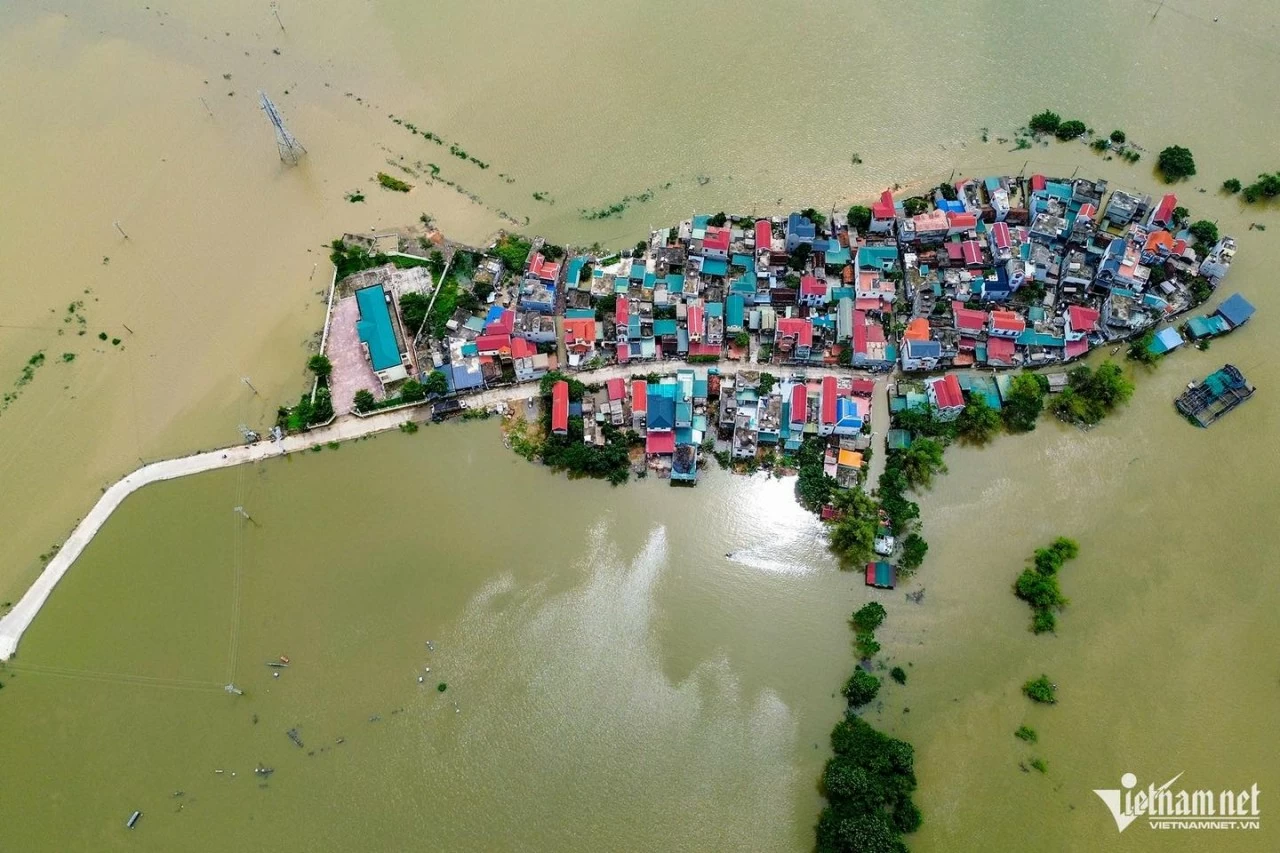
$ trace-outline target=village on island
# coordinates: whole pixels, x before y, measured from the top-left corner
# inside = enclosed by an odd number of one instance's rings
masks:
[[[803,454],[841,489],[870,485],[870,459],[911,448],[913,412],[936,422],[954,421],[971,405],[999,411],[1008,404],[1019,371],[1035,376],[1044,394],[1072,395],[1072,372],[1065,366],[1102,347],[1151,361],[1184,344],[1200,345],[1246,323],[1255,309],[1238,293],[1222,301],[1213,313],[1180,317],[1210,298],[1228,273],[1237,245],[1209,222],[1193,222],[1172,193],[1156,199],[1088,179],[1035,176],[959,180],[902,200],[886,190],[872,206],[764,218],[699,214],[622,252],[569,249],[507,233],[483,250],[451,243],[423,217],[425,228],[345,237],[332,243],[335,273],[314,392],[280,414],[279,431],[402,407],[429,405],[433,418],[504,414],[509,444],[523,455],[575,473],[622,481],[651,471],[678,484],[693,484],[710,457],[736,470],[796,470]],[[1253,389],[1229,364],[1177,400],[1181,413],[1203,426],[1249,397]],[[893,525],[883,524],[875,543],[878,556],[894,555]],[[892,587],[892,565],[868,566],[868,583]],[[842,512],[829,500],[813,510],[828,519]],[[1060,416],[1088,424],[1092,419],[1063,406]]]

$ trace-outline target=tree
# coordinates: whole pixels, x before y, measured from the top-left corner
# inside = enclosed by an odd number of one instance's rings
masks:
[[[1056,137],[1062,141],[1068,141],[1084,135],[1087,129],[1084,123],[1078,120],[1069,120],[1060,123],[1054,132]]]
[[[744,330],[736,333],[734,337],[734,344],[738,347],[744,349],[750,346],[750,338],[748,333]]]
[[[1177,223],[1185,221],[1189,215],[1189,210],[1184,206],[1179,205],[1174,208],[1172,212],[1174,222]]]
[[[518,236],[509,234],[500,239],[491,252],[500,259],[507,270],[511,272],[523,272],[532,245]]]
[[[315,398],[310,416],[307,420],[308,425],[320,424],[329,421],[334,415],[330,390],[325,386],[321,385],[315,392]]]
[[[423,385],[425,391],[427,395],[445,395],[448,391],[448,383],[447,378],[443,372],[439,370],[433,370],[427,376]]]
[[[807,243],[800,243],[791,253],[788,263],[790,268],[796,271],[801,271],[805,269],[808,259],[812,252],[812,246]]]
[[[928,204],[925,199],[918,197],[913,197],[903,200],[903,208],[905,215],[914,216],[925,213],[928,209]]]
[[[1112,131],[1109,137],[1112,142],[1118,144],[1124,144],[1126,141],[1126,133],[1122,130],[1117,129]]]
[[[1068,386],[1053,403],[1053,411],[1061,418],[1070,422],[1092,425],[1098,423],[1117,405],[1126,401],[1132,394],[1134,384],[1124,376],[1121,368],[1113,362],[1107,361],[1094,372],[1087,366],[1077,367],[1068,373]]]
[[[400,398],[405,402],[416,402],[425,399],[427,391],[423,384],[416,379],[410,378],[403,383],[400,389]]]
[[[367,389],[360,389],[355,392],[353,402],[355,410],[363,413],[371,411],[377,406],[376,401],[372,393]]]
[[[1012,378],[1009,397],[1005,401],[1001,413],[1008,429],[1013,432],[1025,432],[1033,430],[1044,406],[1045,390],[1038,375],[1028,373],[1023,373]]]
[[[903,540],[903,553],[900,565],[907,569],[915,569],[921,565],[928,551],[929,546],[926,540],[917,533],[912,532]]]
[[[958,198],[958,193],[954,185],[947,182],[942,182],[937,188],[937,192],[941,194],[944,199],[948,201],[956,201]]]
[[[1022,688],[1023,693],[1034,702],[1045,704],[1056,704],[1056,685],[1049,680],[1048,676],[1043,674],[1039,678],[1027,681]]]
[[[864,206],[856,205],[850,208],[848,212],[848,225],[859,232],[866,232],[869,228],[871,220],[871,212],[870,208]]]
[[[1238,179],[1234,178],[1229,178],[1223,182],[1222,189],[1229,194],[1234,194],[1240,192],[1242,185]]]
[[[408,332],[415,335],[425,322],[431,299],[427,294],[416,292],[402,293],[399,303],[402,317]]]
[[[856,632],[868,633],[877,630],[883,622],[887,615],[885,608],[878,602],[872,601],[863,606],[851,616],[850,623]]]
[[[1130,343],[1127,352],[1127,358],[1146,365],[1154,365],[1161,357],[1152,349],[1155,339],[1155,332],[1148,329],[1142,336]]]
[[[900,836],[918,830],[922,817],[910,797],[916,786],[913,749],[909,744],[883,734],[856,715],[849,712],[833,731],[830,739],[834,755],[827,763],[822,776],[822,791],[828,802],[816,826],[816,849],[821,853],[906,853]]]
[[[723,227],[728,220],[727,214],[723,212],[716,213],[708,218],[708,225],[716,227]]]
[[[1001,429],[1002,421],[1000,413],[989,405],[983,395],[975,394],[970,399],[956,421],[958,434],[963,439],[974,444],[985,445]]]
[[[314,354],[308,361],[307,366],[317,377],[323,380],[328,378],[332,371],[332,365],[329,359],[322,354]]]
[[[826,217],[813,208],[807,208],[800,212],[802,216],[812,222],[815,226],[820,227],[824,225],[826,221]]]
[[[895,452],[909,487],[914,488],[931,485],[933,474],[947,471],[943,459],[944,445],[933,439],[922,437],[914,440],[908,449]]]
[[[1061,123],[1061,119],[1059,115],[1051,111],[1046,110],[1033,116],[1029,123],[1030,130],[1035,133],[1055,133]]]
[[[832,502],[842,514],[841,518],[832,525],[830,533],[830,546],[842,559],[847,566],[862,566],[871,558],[878,525],[878,511],[874,501],[860,489],[854,488],[835,492]]]
[[[907,675],[905,670],[898,666],[894,666],[890,671],[890,675],[893,680],[900,685],[905,685],[907,679]]]
[[[766,397],[772,390],[777,382],[777,377],[768,372],[762,372],[759,377],[757,390],[760,397]]]
[[[850,706],[854,708],[860,707],[872,701],[877,695],[881,685],[880,679],[872,675],[859,667],[854,672],[846,683],[842,691]]]
[[[1217,242],[1219,238],[1219,231],[1217,226],[1214,222],[1207,220],[1199,220],[1189,226],[1189,231],[1202,246],[1211,246]]]
[[[1170,146],[1161,151],[1158,158],[1158,166],[1166,181],[1170,182],[1196,175],[1196,168],[1192,154],[1189,149],[1181,146]]]

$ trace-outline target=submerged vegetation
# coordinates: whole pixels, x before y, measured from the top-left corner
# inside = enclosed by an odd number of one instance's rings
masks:
[[[1160,152],[1157,162],[1158,168],[1166,182],[1171,182],[1196,175],[1196,167],[1193,156],[1190,150],[1184,147],[1175,145],[1167,147]]]
[[[1056,695],[1057,685],[1051,682],[1047,675],[1042,675],[1038,678],[1027,681],[1022,687],[1022,692],[1034,702],[1041,704],[1056,704]]]
[[[1064,421],[1086,426],[1096,425],[1117,406],[1127,401],[1134,390],[1133,382],[1125,377],[1120,366],[1108,360],[1095,370],[1083,365],[1075,368],[1068,373],[1068,385],[1053,402],[1052,411]]]
[[[917,830],[923,819],[911,796],[917,785],[914,769],[914,751],[911,745],[878,731],[854,712],[876,698],[882,681],[859,665],[841,690],[850,706],[831,734],[832,757],[826,762],[821,779],[821,791],[827,802],[815,826],[816,850],[820,853],[875,853],[906,850],[901,837]],[[854,613],[849,622],[859,635],[871,635],[886,617],[884,607],[872,601]],[[905,672],[896,666],[890,675],[899,685],[906,681]]]
[[[1060,536],[1048,547],[1036,550],[1032,558],[1033,566],[1023,570],[1014,584],[1014,592],[1017,597],[1030,605],[1033,611],[1032,631],[1037,634],[1055,631],[1056,623],[1055,612],[1063,610],[1070,601],[1061,594],[1057,572],[1065,563],[1078,555],[1079,547],[1075,541]]]
[[[384,172],[377,172],[376,179],[380,186],[386,189],[407,194],[413,186]]]

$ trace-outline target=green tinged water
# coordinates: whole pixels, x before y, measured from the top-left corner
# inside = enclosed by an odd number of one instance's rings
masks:
[[[149,488],[129,499],[57,590],[0,681],[0,850],[807,849],[820,802],[815,787],[852,659],[846,616],[872,596],[890,611],[878,635],[887,663],[908,669],[907,685],[886,684],[869,720],[915,745],[924,823],[913,850],[1276,849],[1269,793],[1280,789],[1268,735],[1278,697],[1275,556],[1277,369],[1270,355],[1278,226],[1274,209],[1247,208],[1215,191],[1224,179],[1275,170],[1277,119],[1256,98],[1280,85],[1275,9],[1255,0],[1167,4],[1054,2],[738,4],[732,8],[597,2],[316,4],[282,9],[285,35],[257,4],[181,5],[163,12],[110,3],[0,12],[0,86],[15,119],[0,129],[0,168],[17,210],[58,210],[67,228],[9,215],[0,248],[17,266],[0,293],[33,328],[93,284],[92,323],[140,329],[110,363],[85,349],[65,378],[47,364],[0,425],[6,586],[15,589],[102,485],[145,458],[234,441],[234,423],[270,417],[270,401],[297,398],[303,339],[319,324],[309,253],[340,230],[403,224],[430,210],[449,233],[478,240],[511,212],[554,240],[627,244],[695,209],[770,212],[862,200],[893,183],[929,185],[956,174],[1077,171],[1155,193],[1154,152],[1176,142],[1194,151],[1200,174],[1177,189],[1181,203],[1239,239],[1239,258],[1225,286],[1256,303],[1258,317],[1206,353],[1179,350],[1139,383],[1132,403],[1087,434],[1043,422],[1035,434],[948,453],[950,471],[920,503],[931,551],[914,583],[924,602],[867,590],[827,557],[817,523],[796,508],[789,484],[709,473],[693,491],[651,480],[617,489],[554,477],[506,452],[494,427],[450,425]],[[1262,832],[1159,832],[1137,823],[1121,835],[1095,795],[1129,771],[1157,785],[1181,771],[1187,788],[1262,787]],[[1082,553],[1060,573],[1070,604],[1055,636],[1034,637],[1010,586],[1033,549],[1061,534],[1079,541]],[[1014,129],[1045,107],[1106,132],[1117,126],[1148,151],[1137,165],[1108,162],[1077,142],[1012,152]],[[1261,389],[1254,400],[1208,431],[1191,429],[1171,408],[1174,395],[1229,360]],[[433,161],[483,203],[418,179],[408,195],[369,188],[365,206],[341,198],[399,158]],[[267,85],[311,153],[297,172],[275,172],[270,136],[246,95]],[[61,343],[29,329],[5,332],[0,352],[15,374],[32,353]],[[492,166],[484,171],[384,118],[401,114]],[[1060,685],[1056,707],[1032,707],[1017,688],[1043,671]],[[581,217],[644,190],[620,218]],[[125,248],[108,225],[120,215],[136,235]],[[284,653],[293,661],[277,680],[264,664]],[[1038,730],[1034,747],[1012,736],[1021,724]],[[1045,776],[1018,769],[1035,756],[1048,762]],[[122,827],[132,809],[145,811],[135,832]]]

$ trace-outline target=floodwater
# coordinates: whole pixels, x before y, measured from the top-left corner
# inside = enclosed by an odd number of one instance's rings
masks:
[[[1104,161],[1081,144],[1011,151],[1013,130],[1045,106],[1157,149],[1176,142],[1194,150],[1200,174],[1177,190],[1184,204],[1239,238],[1241,256],[1226,284],[1259,306],[1256,320],[1206,353],[1179,352],[1146,376],[1128,409],[1089,434],[1056,428],[949,455],[950,472],[922,502],[931,555],[915,583],[927,589],[919,607],[891,593],[882,644],[911,680],[886,694],[876,722],[916,744],[925,822],[914,849],[1096,849],[1119,842],[1108,813],[1091,793],[1132,770],[1143,783],[1263,789],[1263,832],[1193,834],[1130,827],[1120,838],[1131,849],[1276,849],[1266,792],[1280,789],[1269,732],[1279,697],[1275,569],[1277,367],[1262,357],[1280,304],[1272,285],[1277,244],[1275,210],[1246,209],[1215,191],[1222,180],[1274,169],[1278,118],[1256,99],[1280,86],[1277,8],[1256,0],[1178,3],[1085,2],[735,4],[732,8],[656,2],[282,4],[279,22],[261,2],[153,6],[109,1],[11,4],[0,10],[0,259],[0,388],[20,393],[0,415],[0,601],[15,600],[101,488],[143,460],[229,443],[299,392],[329,277],[322,244],[342,231],[397,226],[430,212],[453,237],[480,240],[512,218],[556,240],[625,245],[695,209],[779,210],[863,199],[883,188],[1005,170],[1092,174],[1152,193],[1151,152],[1137,166]],[[344,848],[803,849],[818,801],[813,787],[850,659],[843,616],[867,597],[856,577],[838,574],[782,484],[713,475],[691,492],[648,481],[618,490],[557,479],[510,456],[489,427],[448,427],[151,488],[131,498],[81,560],[27,636],[0,698],[5,849],[213,849],[239,842],[265,849]],[[1009,585],[1032,548],[1061,533],[1082,542],[1062,581],[1071,602],[1057,637],[1033,637]],[[1169,406],[1182,385],[1232,360],[1261,388],[1258,398],[1207,432],[1189,428]],[[297,169],[282,167],[255,99],[266,88],[309,153]],[[1016,686],[1043,671],[1061,685],[1058,707],[1030,708]],[[398,170],[432,162],[468,195]],[[407,196],[382,191],[369,181],[381,169],[416,184]],[[620,217],[588,222],[579,213],[640,195]],[[298,661],[275,680],[262,662],[284,652]],[[390,121],[393,114],[445,139],[440,147]],[[1041,733],[1033,749],[1010,735],[1024,721]],[[251,771],[259,760],[277,768],[261,791]],[[1033,754],[1049,762],[1045,777],[1017,768]],[[46,354],[29,384],[15,385],[34,353]],[[133,807],[147,812],[136,834],[121,835]],[[491,166],[487,170],[448,154],[450,142]],[[238,700],[220,691],[230,677],[249,693]],[[290,745],[283,730],[297,725],[306,748]],[[245,504],[260,527],[230,513]]]

